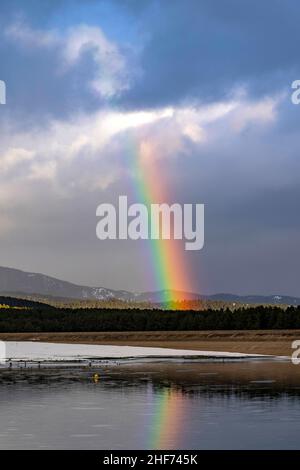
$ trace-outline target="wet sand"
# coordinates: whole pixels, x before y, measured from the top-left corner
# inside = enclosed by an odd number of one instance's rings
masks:
[[[68,343],[131,346],[194,350],[217,351],[236,352],[250,354],[264,354],[286,356],[290,356],[293,350],[291,347],[292,341],[300,339],[300,330],[264,330],[236,331],[182,331],[176,332],[168,331],[164,332],[160,331],[154,332],[87,332],[53,333],[0,333],[0,340],[5,341],[37,341],[57,343]]]

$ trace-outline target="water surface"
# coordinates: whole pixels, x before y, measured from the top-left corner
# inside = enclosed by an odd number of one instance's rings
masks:
[[[277,362],[246,362],[242,363],[200,363],[123,365],[93,369],[13,370],[0,372],[0,449],[188,449],[299,449],[300,421],[300,366]],[[96,372],[99,376],[99,380],[92,377]]]

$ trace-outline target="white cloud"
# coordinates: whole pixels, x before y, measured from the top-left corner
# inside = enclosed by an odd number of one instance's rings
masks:
[[[276,118],[277,107],[282,97],[268,97],[256,102],[242,102],[237,108],[233,114],[231,121],[233,129],[237,132],[243,131],[248,125],[263,124],[269,124],[273,122]]]
[[[35,154],[34,151],[19,147],[19,148],[10,147],[1,157],[0,162],[0,168],[2,175],[8,171],[13,169],[23,163],[29,162],[33,160]]]
[[[58,45],[60,40],[59,36],[57,32],[53,30],[49,31],[39,30],[34,30],[27,25],[23,20],[19,20],[7,27],[5,31],[5,36],[19,43],[25,47],[30,47],[39,48],[52,47]]]
[[[19,21],[10,25],[5,31],[6,37],[18,43],[23,47],[32,48],[47,48],[56,47],[60,56],[61,71],[64,72],[78,63],[87,52],[91,53],[96,66],[96,71],[88,84],[94,92],[105,98],[110,98],[129,88],[130,84],[130,75],[132,75],[132,70],[130,71],[125,57],[122,53],[118,45],[108,39],[103,32],[100,27],[92,27],[84,24],[76,26],[66,31],[62,34],[54,30],[44,31],[30,28],[24,21]]]
[[[238,102],[221,103],[203,107],[192,107],[166,108],[153,111],[122,112],[109,109],[87,115],[85,114],[78,115],[69,120],[52,120],[42,129],[38,127],[22,132],[14,131],[11,125],[7,127],[8,136],[4,133],[0,147],[0,181],[7,178],[8,171],[10,178],[26,181],[35,180],[49,180],[57,190],[64,192],[80,187],[88,191],[106,187],[118,178],[122,169],[122,155],[126,158],[127,150],[123,148],[124,142],[120,138],[124,132],[130,133],[132,139],[138,147],[140,142],[149,141],[155,150],[155,158],[171,158],[180,152],[187,153],[188,149],[186,138],[194,145],[205,145],[214,139],[218,121],[222,121],[223,125],[227,126],[227,132],[237,133],[249,122],[260,125],[275,120],[277,100],[270,100],[256,103]],[[115,154],[119,155],[117,159],[111,158]],[[68,174],[72,176],[68,183]]]
[[[97,93],[106,98],[109,98],[129,88],[129,83],[126,59],[121,53],[117,45],[111,41],[109,41],[100,28],[82,25],[71,29],[67,35],[63,55],[68,65],[72,65],[76,63],[86,51],[90,51],[97,66],[96,76],[92,80],[90,84]]]

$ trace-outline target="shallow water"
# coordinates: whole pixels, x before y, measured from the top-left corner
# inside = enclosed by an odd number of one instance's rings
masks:
[[[0,371],[0,449],[171,449],[296,449],[300,447],[300,366],[294,366],[288,363],[256,363],[203,364],[148,364],[90,369]],[[96,371],[100,377],[98,381],[93,380],[93,375]]]

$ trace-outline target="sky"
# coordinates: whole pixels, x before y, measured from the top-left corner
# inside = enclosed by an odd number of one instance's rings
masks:
[[[163,193],[165,203],[205,203],[205,245],[201,251],[187,252],[179,246],[191,283],[190,290],[202,293],[277,294],[300,295],[299,277],[300,271],[299,239],[300,107],[291,102],[291,83],[300,78],[299,27],[300,3],[296,0],[171,0],[42,0],[2,0],[0,4],[0,79],[5,81],[7,90],[6,105],[0,105],[0,265],[43,273],[80,284],[138,291],[156,289],[149,241],[99,241],[96,236],[96,208],[101,203],[115,203],[120,195],[127,195],[132,203],[137,202],[137,175],[135,169],[139,167],[139,149],[146,144],[151,148],[152,163],[159,176],[151,185],[150,191]],[[174,256],[174,269],[181,270],[181,263]]]

